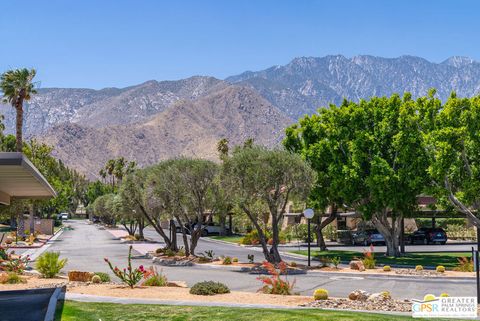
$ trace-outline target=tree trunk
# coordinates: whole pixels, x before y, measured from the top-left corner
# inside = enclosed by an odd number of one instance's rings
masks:
[[[387,220],[388,214],[388,210],[386,209],[379,213],[375,213],[372,218],[372,222],[373,222],[375,226],[382,235],[384,237],[387,249],[386,254],[388,256],[395,257],[400,256],[399,243],[400,228],[401,224],[400,223],[403,217],[403,214],[398,214],[392,213],[391,218],[391,223]]]
[[[322,222],[320,217],[317,217],[318,221],[317,222],[316,228],[317,244],[319,247],[321,251],[323,251],[327,250],[327,247],[325,242],[324,239],[322,230],[336,219],[337,217],[338,208],[337,208],[336,204],[331,204],[331,210],[329,216],[324,220]]]
[[[16,108],[16,148],[17,152],[23,152],[23,97],[19,97],[19,98],[16,103],[15,110]]]
[[[274,264],[279,263],[283,260],[282,259],[279,253],[278,249],[278,245],[280,242],[279,235],[278,220],[277,215],[276,213],[272,213],[272,244],[270,250],[270,258],[269,262]]]
[[[163,239],[167,248],[177,251],[177,249],[176,248],[172,248],[172,243],[170,239],[166,234],[159,222],[158,222],[153,218],[149,216],[145,209],[141,204],[137,204],[139,207],[142,213],[149,223],[155,230]]]
[[[138,218],[138,227],[140,240],[144,240],[145,239],[144,236],[145,221],[143,217],[139,217],[141,218]]]
[[[25,226],[24,215],[22,211],[18,216],[17,231],[17,235],[21,237],[25,237]]]
[[[222,215],[220,215],[220,225],[221,227],[219,235],[222,236],[226,235],[226,217]]]

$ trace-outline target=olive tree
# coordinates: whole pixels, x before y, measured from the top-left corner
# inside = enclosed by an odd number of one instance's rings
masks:
[[[112,212],[115,213],[118,222],[123,226],[130,236],[138,235],[140,239],[144,239],[143,231],[145,227],[145,219],[139,208],[136,204],[131,202],[131,199],[125,199],[121,194],[117,194],[113,199],[111,203],[112,208]]]
[[[92,205],[93,210],[95,215],[99,217],[103,223],[111,225],[115,225],[115,215],[113,203],[116,194],[110,193],[101,196],[96,199]]]
[[[119,194],[122,198],[124,202],[128,203],[130,208],[137,210],[164,240],[166,247],[176,251],[175,243],[171,239],[165,230],[162,226],[162,221],[165,221],[166,217],[164,212],[160,211],[158,206],[156,206],[148,196],[147,178],[152,168],[147,168],[143,169],[138,169],[126,176],[123,180],[119,190]]]
[[[236,205],[243,211],[252,223],[258,233],[263,252],[266,260],[272,263],[282,262],[278,249],[279,239],[279,227],[289,201],[293,198],[305,200],[309,194],[315,179],[315,174],[308,164],[298,155],[282,150],[271,150],[258,146],[246,146],[242,148],[237,147],[229,158],[225,159],[223,164],[222,181]],[[262,209],[266,209],[269,216],[269,227],[272,233],[272,243],[269,250],[266,235],[262,223],[265,213]]]
[[[218,179],[219,166],[211,161],[199,159],[180,158],[163,162],[153,168],[148,178],[149,192],[149,198],[155,203],[159,211],[164,211],[171,214],[181,227],[186,255],[195,255],[195,250],[199,239],[202,235],[205,221],[207,215],[216,215],[221,203],[217,197],[219,188]],[[187,238],[187,231],[191,235]]]

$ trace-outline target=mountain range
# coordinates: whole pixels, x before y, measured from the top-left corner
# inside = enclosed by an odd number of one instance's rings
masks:
[[[321,57],[300,57],[283,66],[275,66],[259,71],[248,71],[222,80],[205,76],[199,76],[173,81],[151,81],[125,88],[106,88],[101,90],[66,88],[46,88],[39,91],[25,107],[25,120],[24,129],[26,137],[34,137],[54,146],[54,154],[67,164],[94,178],[105,161],[114,157],[124,156],[145,166],[167,158],[179,156],[196,156],[216,160],[216,142],[225,136],[233,145],[242,143],[246,138],[253,138],[257,143],[271,147],[279,144],[283,136],[284,128],[306,114],[313,114],[318,108],[340,103],[344,98],[357,101],[363,98],[409,92],[415,97],[425,95],[430,87],[436,88],[438,96],[444,101],[454,90],[460,96],[472,96],[480,93],[480,63],[468,57],[452,57],[440,63],[433,63],[419,57],[403,56],[396,58],[386,58],[370,56],[358,56],[351,58],[337,55]],[[15,117],[14,108],[0,104],[0,113],[5,115],[6,132],[13,132]]]

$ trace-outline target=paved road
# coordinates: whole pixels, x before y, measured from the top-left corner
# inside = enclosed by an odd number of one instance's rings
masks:
[[[360,289],[375,292],[385,290],[390,291],[395,298],[420,298],[427,293],[438,294],[445,291],[451,295],[466,296],[475,296],[475,281],[465,280],[451,281],[451,280],[388,278],[363,277],[353,278],[321,274],[317,272],[310,273],[289,277],[296,280],[295,290],[303,294],[310,295],[314,289],[321,287],[327,289],[331,295],[345,297],[351,290]],[[108,268],[102,258],[107,257],[115,264],[125,267],[128,245],[120,243],[108,232],[100,229],[96,226],[87,224],[82,221],[70,221],[74,230],[64,232],[47,250],[61,251],[61,257],[67,257],[69,261],[64,271],[72,270],[97,271],[109,272]],[[226,283],[232,290],[255,291],[261,286],[256,276],[249,273],[229,271],[220,268],[216,269],[194,266],[196,267],[162,267],[163,271],[170,280],[184,280],[190,285],[202,280],[213,280]],[[232,253],[236,253],[239,257],[252,250],[232,245],[213,243],[202,241],[200,245]],[[152,261],[139,257],[134,260],[135,265],[150,265]],[[255,252],[258,261],[260,258],[259,252]]]

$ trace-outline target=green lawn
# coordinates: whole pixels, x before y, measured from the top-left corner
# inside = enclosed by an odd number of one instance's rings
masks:
[[[244,236],[233,235],[235,236],[208,236],[212,239],[224,241],[233,243],[240,244],[240,242],[243,237]]]
[[[435,267],[439,265],[444,265],[448,270],[456,266],[458,262],[457,257],[471,257],[471,252],[465,252],[454,253],[444,252],[439,252],[437,253],[406,253],[404,256],[396,258],[391,257],[387,257],[382,254],[377,253],[375,256],[377,264],[394,265],[406,265],[413,266],[418,265]],[[317,257],[321,256],[326,257],[340,257],[343,263],[347,263],[355,257],[362,258],[363,252],[334,250],[322,251],[315,250],[311,252],[312,257]],[[307,250],[297,250],[289,252],[307,256]]]
[[[128,321],[140,320],[144,321],[151,320],[219,320],[237,321],[244,320],[274,321],[291,320],[306,321],[310,320],[321,321],[335,320],[338,321],[349,320],[364,321],[411,320],[412,318],[404,316],[400,316],[376,314],[328,311],[316,309],[293,310],[237,308],[219,307],[196,307],[180,306],[146,305],[134,304],[130,305],[106,303],[90,303],[66,301],[61,318],[57,317],[56,320],[69,321],[77,320],[86,321],[111,321],[130,320]]]

